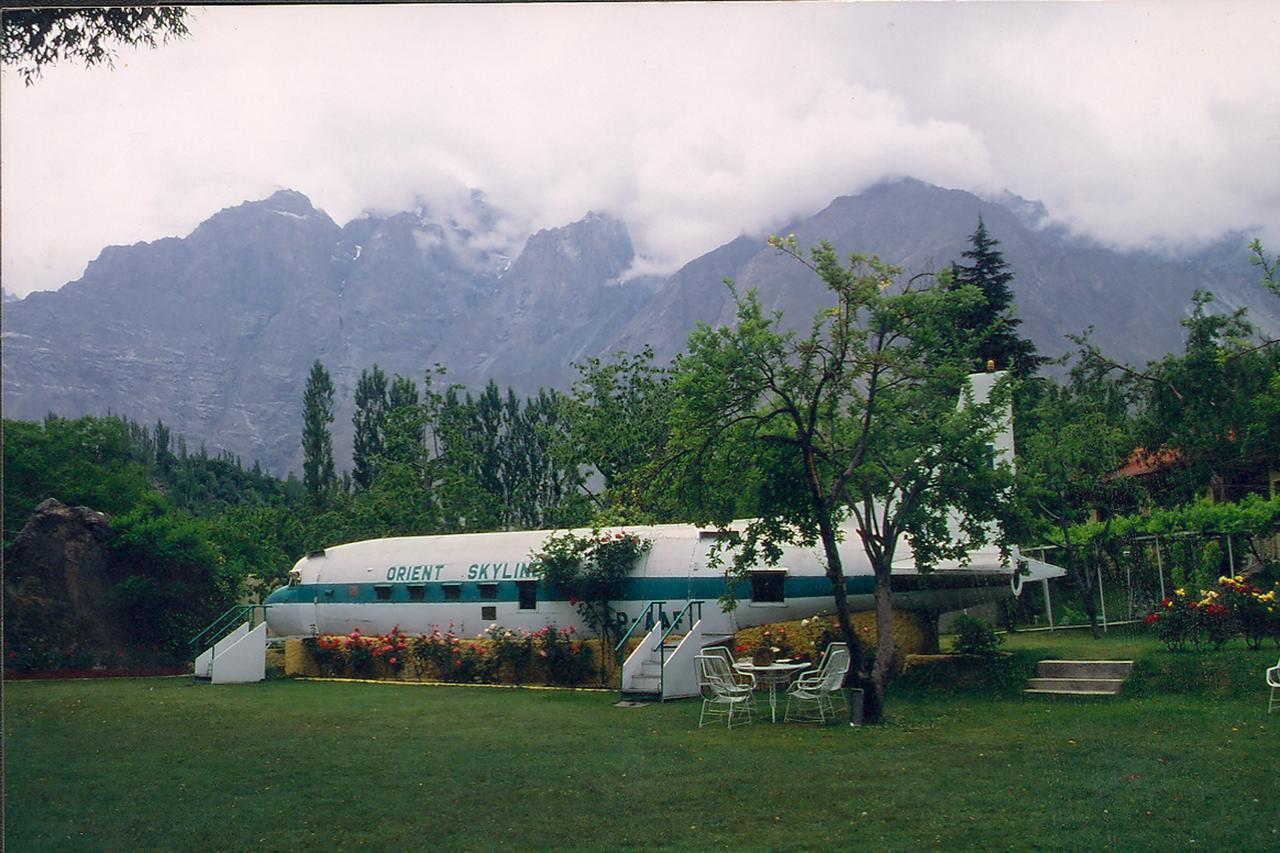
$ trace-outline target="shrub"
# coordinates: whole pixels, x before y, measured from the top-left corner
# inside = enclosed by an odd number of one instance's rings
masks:
[[[544,668],[550,683],[573,686],[581,683],[589,677],[593,669],[593,661],[592,656],[572,627],[560,630],[553,625],[549,625],[534,634],[537,646],[537,657]]]
[[[526,628],[514,631],[493,625],[486,631],[491,643],[491,649],[496,670],[508,669],[513,683],[523,684],[535,655],[534,634]]]
[[[953,651],[960,654],[985,655],[994,654],[1004,639],[996,634],[994,628],[982,620],[963,614],[955,620],[954,626],[956,635]]]

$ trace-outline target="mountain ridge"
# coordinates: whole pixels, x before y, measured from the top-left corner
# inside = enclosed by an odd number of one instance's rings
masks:
[[[4,303],[4,416],[36,419],[51,411],[68,416],[117,410],[145,422],[162,419],[176,431],[280,472],[300,468],[300,411],[306,372],[317,357],[328,367],[336,386],[335,451],[341,469],[349,457],[353,390],[361,370],[375,364],[418,380],[437,362],[449,368],[448,380],[478,388],[491,378],[522,393],[573,384],[574,362],[651,344],[662,361],[678,353],[695,323],[729,323],[734,315],[725,277],[758,292],[766,310],[781,310],[791,327],[806,327],[825,297],[823,285],[806,268],[769,248],[762,237],[741,235],[665,276],[627,277],[637,257],[626,223],[604,211],[589,212],[576,222],[537,231],[514,250],[496,231],[501,212],[473,193],[470,208],[450,217],[425,206],[387,215],[366,214],[340,226],[300,191],[284,190],[213,213],[186,236],[105,248],[77,280],[56,291]],[[938,270],[960,257],[981,215],[1011,265],[1022,331],[1051,356],[1069,348],[1062,336],[1095,324],[1098,344],[1119,359],[1140,363],[1181,347],[1180,326],[1194,289],[1212,289],[1224,311],[1244,306],[1269,335],[1280,336],[1280,307],[1259,286],[1242,239],[1176,260],[1082,244],[1045,223],[1048,214],[1040,203],[1005,194],[994,200],[905,178],[837,197],[825,208],[780,228],[806,246],[828,238],[839,251],[875,254],[912,272]]]

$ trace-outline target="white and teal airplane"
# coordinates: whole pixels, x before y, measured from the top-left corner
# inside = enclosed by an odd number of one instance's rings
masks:
[[[549,625],[588,630],[576,604],[552,590],[531,571],[530,562],[554,531],[543,530],[388,538],[344,544],[308,554],[291,569],[288,585],[273,592],[267,600],[267,623],[276,635],[346,634],[357,628],[365,635],[386,633],[396,627],[410,635],[450,627],[461,636],[473,636],[491,626],[537,630]],[[734,590],[739,606],[726,613],[716,603],[726,590],[724,572],[710,567],[707,556],[721,532],[685,524],[626,527],[626,531],[651,542],[625,583],[622,599],[611,603],[623,628],[643,618],[662,622],[698,601],[705,634],[726,635],[744,627],[804,618],[835,609],[821,548],[784,547],[777,563],[756,568]],[[1023,581],[1061,576],[1064,570],[1014,552],[1004,558],[994,546],[971,553],[966,561],[943,564],[926,573],[919,573],[904,541],[891,575],[896,608],[947,612],[1019,593]],[[856,532],[849,526],[840,545],[850,609],[873,610],[874,575]],[[1011,419],[1006,417],[1004,430],[995,439],[996,458],[1013,455]],[[974,399],[985,400],[1000,373],[973,375]]]

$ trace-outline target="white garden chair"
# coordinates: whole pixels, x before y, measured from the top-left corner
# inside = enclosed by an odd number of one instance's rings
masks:
[[[753,673],[739,670],[734,666],[735,661],[729,648],[724,646],[712,646],[703,649],[702,654],[706,656],[717,656],[723,658],[735,683],[740,686],[748,687],[754,691],[757,687],[757,683]]]
[[[731,668],[720,655],[700,655],[696,658],[699,686],[703,702],[699,723],[700,728],[723,717],[730,730],[736,725],[750,724],[755,709],[754,692],[750,687],[741,686],[734,680]]]
[[[1266,669],[1266,683],[1270,688],[1270,695],[1268,709],[1268,713],[1271,713],[1276,707],[1280,707],[1280,699],[1277,698],[1277,690],[1280,690],[1280,661],[1278,661],[1276,666]]]
[[[825,654],[819,668],[816,672],[800,676],[787,690],[788,701],[784,721],[789,722],[815,721],[825,723],[828,718],[836,718],[832,695],[840,695],[843,702],[842,687],[852,659],[845,643],[832,643]]]

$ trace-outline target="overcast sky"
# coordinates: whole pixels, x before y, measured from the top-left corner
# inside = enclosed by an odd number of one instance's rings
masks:
[[[666,271],[745,232],[760,233],[892,175],[987,193],[1005,189],[1045,203],[1055,221],[1120,247],[1186,248],[1236,228],[1280,244],[1280,2],[1212,2],[1000,4],[890,3],[421,6],[195,8],[189,38],[154,50],[122,51],[114,69],[54,66],[30,88],[5,70],[0,170],[4,289],[15,294],[55,288],[78,277],[103,246],[184,235],[215,211],[286,187],[300,190],[341,225],[365,211],[394,212],[424,202],[445,210],[472,186],[507,213],[506,236],[516,246],[531,230],[568,223],[595,209],[627,220],[647,267]]]

